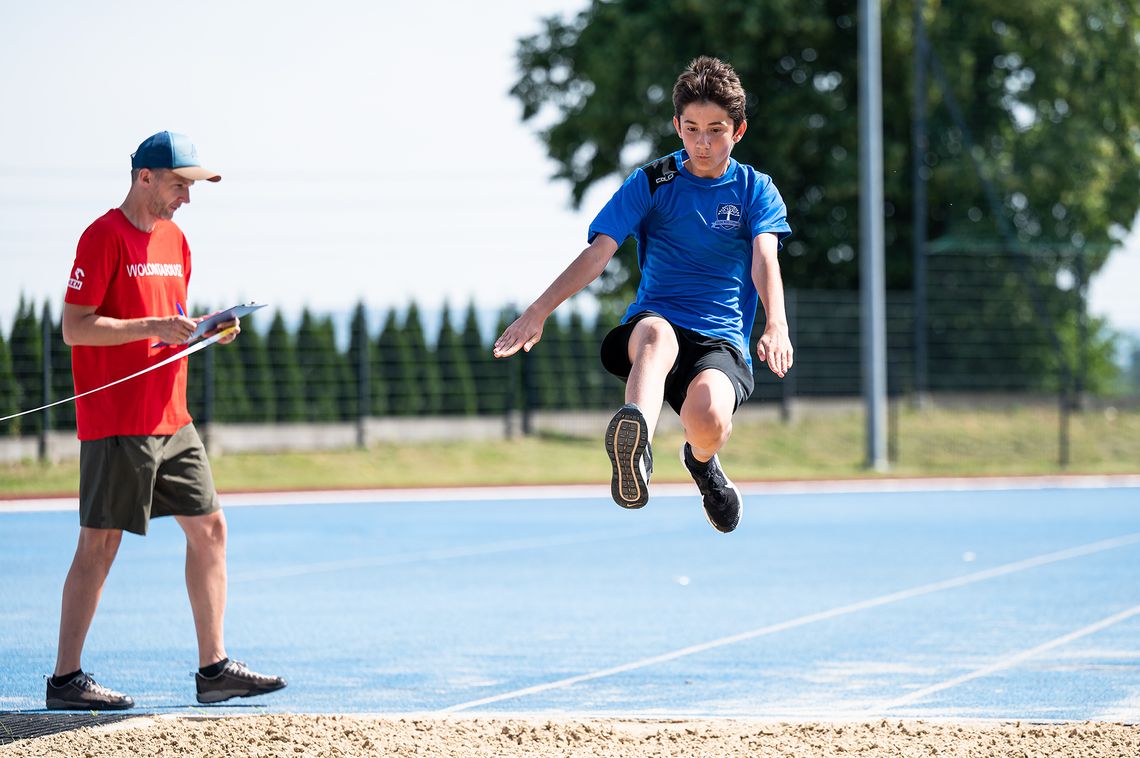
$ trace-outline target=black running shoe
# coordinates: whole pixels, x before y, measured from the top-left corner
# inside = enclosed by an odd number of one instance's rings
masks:
[[[729,533],[737,527],[741,518],[743,506],[741,493],[734,483],[726,476],[716,455],[706,464],[702,464],[693,457],[690,445],[686,441],[681,448],[681,460],[694,479],[702,495],[705,514],[708,521],[715,529],[723,533]]]
[[[629,509],[642,508],[649,500],[648,484],[652,473],[652,453],[648,438],[648,425],[640,409],[636,404],[629,403],[620,408],[610,422],[606,432],[605,444],[612,466],[611,494],[616,504]]]
[[[47,677],[46,708],[52,710],[125,710],[134,707],[134,701],[128,696],[97,684],[91,676],[81,671],[68,682],[59,686],[53,685],[51,677]]]
[[[287,683],[282,678],[262,675],[251,671],[241,662],[228,660],[220,673],[213,677],[206,677],[199,673],[195,673],[198,703],[217,703],[236,697],[252,697],[275,691],[285,687]]]

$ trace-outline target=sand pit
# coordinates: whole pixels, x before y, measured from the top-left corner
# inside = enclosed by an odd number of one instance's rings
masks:
[[[882,756],[958,758],[1004,757],[1031,758],[1135,758],[1140,755],[1140,726],[1091,722],[1054,724],[970,722],[964,723],[882,720],[862,723],[781,723],[740,720],[655,720],[587,718],[377,718],[336,715],[260,715],[216,718],[159,717],[145,716],[105,727],[89,728],[18,742],[0,748],[2,758],[50,756],[54,758],[184,757],[237,758],[392,756],[458,758],[470,756],[505,757],[602,756],[618,758],[673,756],[689,758]]]

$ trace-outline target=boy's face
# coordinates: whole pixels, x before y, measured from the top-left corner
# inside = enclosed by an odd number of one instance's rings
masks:
[[[743,120],[734,132],[732,120],[725,109],[711,102],[693,102],[685,107],[679,117],[675,116],[673,122],[689,157],[686,167],[692,174],[705,178],[715,178],[721,176],[727,169],[732,148],[741,139],[748,125]]]

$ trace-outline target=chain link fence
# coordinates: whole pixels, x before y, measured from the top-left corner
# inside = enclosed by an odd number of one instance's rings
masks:
[[[348,325],[338,328],[332,316],[305,312],[291,326],[279,312],[271,318],[258,314],[243,320],[241,337],[232,345],[208,348],[189,358],[188,403],[200,429],[246,431],[244,446],[230,441],[226,449],[273,449],[282,445],[365,446],[378,439],[524,435],[541,431],[576,436],[589,434],[597,423],[581,421],[611,411],[623,402],[623,384],[601,368],[597,347],[612,324],[602,317],[590,322],[575,312],[550,318],[542,341],[533,351],[500,361],[491,357],[491,343],[515,314],[505,309],[494,324],[482,323],[473,306],[459,319],[446,308],[429,336],[417,306],[373,312],[360,304]],[[1034,268],[1032,256],[1018,264],[993,251],[940,252],[935,248],[927,262],[931,281],[923,329],[917,329],[911,292],[887,292],[888,390],[892,398],[920,405],[933,399],[962,408],[991,406],[998,401],[1056,404],[1061,465],[1067,462],[1065,426],[1069,414],[1093,403],[1134,406],[1140,394],[1140,349],[1102,323],[1084,317],[1081,285],[1058,286],[1052,279],[1032,292],[1025,288],[1025,267]],[[796,356],[795,368],[781,381],[755,360],[756,391],[744,409],[768,406],[790,421],[794,411],[839,400],[856,409],[861,390],[858,292],[788,289],[787,308]],[[58,319],[50,305],[22,304],[8,333],[0,332],[0,416],[73,395],[69,348],[62,343]],[[34,441],[38,456],[49,455],[49,433],[74,435],[74,405],[69,403],[0,424],[0,438]],[[1044,261],[1040,271],[1054,271],[1056,261]],[[763,328],[762,321],[754,326],[753,344]]]

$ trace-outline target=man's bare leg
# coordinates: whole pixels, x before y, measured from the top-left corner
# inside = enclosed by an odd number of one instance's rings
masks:
[[[121,541],[122,530],[81,527],[76,551],[64,584],[62,596],[60,630],[54,675],[59,676],[81,669],[81,656],[86,637],[98,606],[103,588]]]
[[[227,657],[224,642],[224,615],[227,597],[226,543],[227,527],[223,512],[219,510],[203,516],[175,516],[187,539],[185,574],[187,590],[192,610],[198,645],[199,667],[211,665]]]

